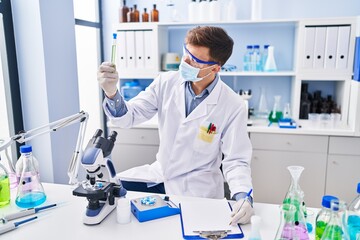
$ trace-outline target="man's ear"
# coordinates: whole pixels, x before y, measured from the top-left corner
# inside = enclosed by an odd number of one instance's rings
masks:
[[[218,73],[221,69],[221,66],[220,65],[216,65],[213,69],[214,73]]]

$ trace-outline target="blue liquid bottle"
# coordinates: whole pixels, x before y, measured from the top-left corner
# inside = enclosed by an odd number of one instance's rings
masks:
[[[39,175],[34,165],[32,153],[32,147],[28,145],[20,146],[21,157],[23,158],[23,166],[18,188],[16,199],[15,201],[16,205],[22,208],[32,208],[37,206],[45,202],[46,198],[42,184],[41,184]]]
[[[350,240],[355,240],[360,239],[360,181],[357,186],[357,190],[358,196],[351,202],[349,206],[348,219],[347,223],[348,225],[348,232],[350,236]]]
[[[244,54],[243,65],[244,65],[243,68],[244,71],[251,71],[251,60],[253,52],[253,46],[249,45],[248,44],[247,49],[245,55]]]

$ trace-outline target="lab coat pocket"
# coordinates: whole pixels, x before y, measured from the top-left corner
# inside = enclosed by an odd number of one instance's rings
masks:
[[[219,142],[219,134],[215,131],[209,131],[206,127],[202,126],[201,126],[198,133],[194,143],[194,151],[197,152],[201,152],[209,154],[217,150],[219,147],[218,140]]]

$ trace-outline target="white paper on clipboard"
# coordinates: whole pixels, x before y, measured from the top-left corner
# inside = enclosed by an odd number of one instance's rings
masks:
[[[227,238],[243,238],[243,233],[239,225],[233,226],[228,225],[231,221],[231,209],[228,202],[225,198],[223,199],[207,199],[205,198],[200,201],[193,201],[189,200],[181,201],[180,205],[181,209],[181,216],[183,235],[184,239],[196,239],[199,235],[196,231],[219,231],[230,230]]]

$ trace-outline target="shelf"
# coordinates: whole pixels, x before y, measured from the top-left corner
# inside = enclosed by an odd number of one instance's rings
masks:
[[[237,72],[220,72],[220,76],[255,76],[253,77],[261,76],[267,77],[265,76],[294,76],[296,75],[294,71],[286,71],[268,72],[248,72],[241,71]]]

